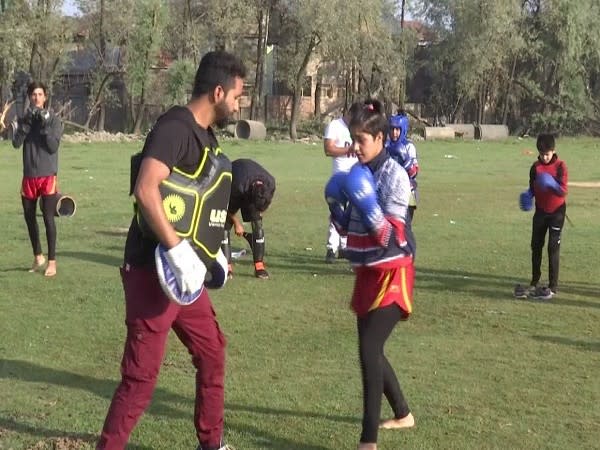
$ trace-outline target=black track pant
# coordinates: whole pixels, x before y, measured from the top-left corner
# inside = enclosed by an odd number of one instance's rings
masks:
[[[564,203],[558,210],[550,214],[537,209],[533,217],[531,245],[532,253],[532,276],[531,285],[537,285],[541,277],[541,271],[542,253],[545,241],[545,237],[548,230],[549,288],[555,292],[558,287],[560,246],[562,229],[564,224],[566,211],[566,206]]]
[[[384,355],[384,344],[402,315],[400,308],[396,304],[373,310],[365,316],[357,319],[359,342],[359,350],[363,387],[363,410],[362,431],[360,442],[367,443],[376,443],[381,412],[382,394],[386,397],[394,413],[394,417],[398,419],[407,416],[410,411],[394,371]]]
[[[244,237],[249,244],[253,255],[253,260],[255,263],[259,262],[263,262],[265,253],[265,240],[264,231],[262,223],[262,219],[251,220],[252,233],[245,232]],[[222,241],[221,248],[228,261],[231,262],[231,246],[230,233],[233,223],[228,219],[225,224],[224,237]]]
[[[56,260],[56,229],[54,211],[55,203],[54,196],[42,196],[40,201],[45,226],[48,249],[48,260]],[[36,218],[37,200],[26,199],[25,197],[21,197],[22,201],[24,216],[34,255],[40,255],[43,253],[41,247],[38,224]]]

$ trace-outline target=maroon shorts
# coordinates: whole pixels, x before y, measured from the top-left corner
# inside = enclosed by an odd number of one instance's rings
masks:
[[[21,194],[25,199],[34,200],[42,196],[54,195],[57,191],[57,175],[50,175],[52,176],[36,177],[23,177],[22,181]]]

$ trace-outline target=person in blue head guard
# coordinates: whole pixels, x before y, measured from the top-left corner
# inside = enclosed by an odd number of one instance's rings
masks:
[[[407,115],[404,111],[400,110],[397,114],[390,116],[388,123],[389,127],[388,136],[386,143],[386,150],[392,157],[402,165],[408,174],[411,184],[411,196],[409,204],[409,215],[412,222],[417,205],[418,198],[416,177],[417,177],[419,170],[416,148],[413,142],[408,139],[409,119]]]

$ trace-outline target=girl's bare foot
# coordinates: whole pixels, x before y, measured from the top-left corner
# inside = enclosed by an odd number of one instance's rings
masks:
[[[358,450],[377,450],[377,444],[375,443],[359,443],[358,448]]]
[[[41,255],[35,255],[33,264],[32,265],[31,269],[29,269],[29,272],[35,272],[42,269],[46,262],[45,256]]]
[[[395,429],[410,428],[414,426],[415,424],[414,416],[410,413],[408,415],[402,418],[398,419],[393,419],[387,420],[381,423],[380,428],[387,429]]]
[[[48,277],[52,277],[56,275],[57,270],[56,265],[56,260],[48,260],[48,264],[44,274],[44,276]]]

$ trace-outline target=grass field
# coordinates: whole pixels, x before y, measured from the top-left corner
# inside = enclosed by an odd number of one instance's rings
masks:
[[[517,195],[527,187],[528,171],[535,156],[535,141],[513,139],[499,143],[461,142],[419,142],[421,200],[413,225],[418,244],[415,315],[397,327],[385,351],[396,369],[418,424],[413,430],[380,432],[380,449],[591,449],[600,447],[600,284],[599,274],[600,188],[571,188],[568,199],[568,214],[574,225],[566,224],[562,240],[560,294],[549,302],[513,300],[513,285],[529,281],[531,214],[518,211]],[[119,365],[124,338],[124,306],[118,271],[132,208],[128,193],[129,158],[140,144],[63,144],[60,153],[60,188],[79,202],[76,217],[58,220],[58,274],[53,280],[26,271],[33,260],[20,206],[21,153],[0,142],[0,213],[3,228],[0,243],[0,449],[92,449],[119,377]],[[321,191],[330,172],[330,160],[323,155],[321,145],[226,141],[221,144],[232,159],[243,156],[257,159],[279,180],[275,200],[265,219],[268,267],[273,277],[267,281],[254,280],[250,256],[235,265],[236,277],[221,291],[211,293],[221,326],[228,338],[228,366],[226,390],[226,439],[238,450],[266,449],[289,450],[354,449],[360,433],[361,399],[354,318],[347,305],[354,278],[345,263],[324,264],[327,212]],[[189,355],[173,334],[153,402],[131,437],[129,449],[194,449],[197,444],[192,423],[194,379]],[[560,139],[558,153],[568,164],[571,181],[600,181],[600,139]],[[547,261],[544,253],[543,279],[547,280]],[[244,241],[236,238],[233,245],[242,248]]]

